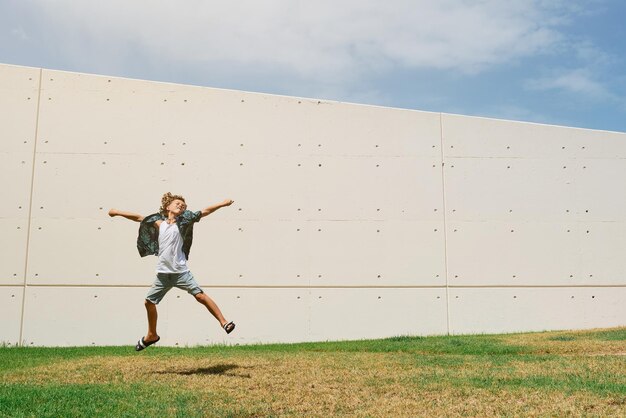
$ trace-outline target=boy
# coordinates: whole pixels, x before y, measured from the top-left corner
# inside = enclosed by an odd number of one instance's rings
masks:
[[[119,216],[141,223],[137,243],[138,251],[142,257],[153,254],[159,257],[156,271],[157,275],[156,280],[148,292],[144,303],[147,311],[148,321],[148,333],[138,341],[135,347],[135,351],[140,351],[160,340],[156,330],[157,320],[157,305],[172,287],[177,287],[186,291],[195,297],[197,301],[205,306],[209,311],[220,323],[223,329],[229,334],[234,330],[235,324],[225,320],[220,310],[213,300],[206,295],[196,282],[187,265],[193,236],[193,224],[221,207],[229,206],[235,201],[228,199],[219,204],[205,208],[201,211],[193,212],[186,210],[185,199],[181,196],[168,193],[163,195],[159,212],[145,217],[138,214],[111,209],[108,215],[112,217]]]

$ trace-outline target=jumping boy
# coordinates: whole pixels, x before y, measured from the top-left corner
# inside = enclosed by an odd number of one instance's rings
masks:
[[[196,212],[186,210],[185,199],[181,196],[168,193],[163,195],[159,212],[145,217],[138,214],[111,209],[108,215],[112,217],[119,216],[141,223],[137,243],[138,251],[142,257],[153,254],[158,256],[155,282],[149,290],[144,303],[147,311],[148,323],[148,333],[138,341],[135,347],[135,351],[140,351],[159,341],[160,337],[157,333],[157,305],[171,288],[175,287],[185,290],[196,298],[198,302],[204,305],[219,322],[223,329],[229,334],[235,329],[235,323],[226,321],[219,308],[211,298],[205,294],[196,282],[187,265],[193,237],[193,224],[221,207],[231,206],[233,200],[228,199],[223,202]]]

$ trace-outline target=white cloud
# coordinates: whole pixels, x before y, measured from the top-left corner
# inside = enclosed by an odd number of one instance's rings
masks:
[[[21,26],[19,26],[12,29],[11,30],[11,35],[18,39],[20,41],[27,41],[30,39],[29,38],[24,30]]]
[[[490,117],[499,119],[523,121],[532,121],[538,123],[550,124],[554,123],[551,117],[539,112],[534,111],[523,106],[511,104],[499,104],[496,106],[489,106],[485,109],[481,109],[479,113],[489,115]]]
[[[593,79],[592,73],[586,67],[572,70],[564,70],[550,76],[536,79],[528,80],[526,84],[527,88],[533,90],[563,90],[574,93],[583,95],[589,97],[600,99],[613,98],[614,96],[606,88],[603,84]]]
[[[601,50],[588,40],[582,40],[584,41],[572,42],[571,47],[577,58],[582,62],[584,62],[587,68],[598,68],[614,64],[616,61],[614,57]]]
[[[321,81],[332,84],[356,79],[365,74],[377,73],[392,68],[432,68],[473,73],[519,58],[552,50],[561,40],[558,26],[571,11],[572,2],[531,0],[489,0],[475,1],[451,0],[392,0],[384,2],[371,0],[318,1],[276,0],[259,1],[251,0],[192,0],[175,2],[162,0],[110,0],[106,2],[64,0],[48,1],[40,0],[23,3],[18,6],[37,15],[49,41],[57,43],[57,50],[76,63],[86,60],[100,60],[102,65],[124,65],[121,59],[130,46],[137,48],[153,62],[172,62],[189,63],[205,70],[226,71],[230,68],[248,68],[251,74],[256,70],[273,71],[279,76]]]

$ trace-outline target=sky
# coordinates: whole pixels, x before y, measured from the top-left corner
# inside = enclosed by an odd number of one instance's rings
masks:
[[[203,86],[392,107],[626,132],[626,0],[308,0],[130,0],[0,0],[0,63]]]

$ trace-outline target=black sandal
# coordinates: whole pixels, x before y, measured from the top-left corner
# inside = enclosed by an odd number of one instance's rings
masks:
[[[145,342],[144,338],[142,337],[138,342],[135,347],[136,352],[137,351],[140,351],[154,344],[160,340],[160,335],[156,340],[148,342]]]
[[[231,321],[223,326],[223,327],[227,334],[230,334],[235,328],[235,323]]]

